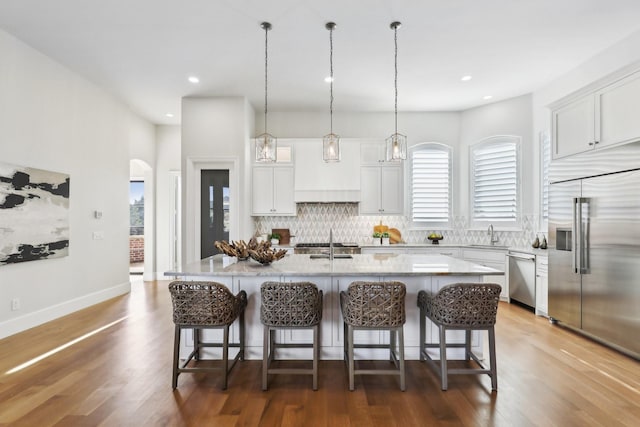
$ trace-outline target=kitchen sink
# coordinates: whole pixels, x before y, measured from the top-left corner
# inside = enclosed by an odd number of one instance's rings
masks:
[[[310,254],[310,259],[328,259],[331,257],[327,254]],[[348,254],[334,254],[334,259],[352,259],[353,257],[352,255]]]

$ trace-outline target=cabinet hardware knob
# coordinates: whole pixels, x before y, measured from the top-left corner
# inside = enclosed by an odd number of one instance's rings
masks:
[[[595,140],[597,141],[594,141],[594,144],[599,144],[599,141]]]
[[[589,146],[593,146],[594,144],[594,142],[589,142],[588,144]]]

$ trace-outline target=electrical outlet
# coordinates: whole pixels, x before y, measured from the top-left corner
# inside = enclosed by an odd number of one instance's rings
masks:
[[[11,300],[11,310],[14,311],[20,310],[20,300],[19,298],[15,298]]]

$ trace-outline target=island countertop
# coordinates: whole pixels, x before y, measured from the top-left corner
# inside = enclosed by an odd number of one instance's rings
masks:
[[[167,271],[163,275],[175,277],[198,276],[208,277],[215,276],[360,276],[366,275],[425,276],[445,275],[464,276],[504,275],[504,271],[499,270],[443,255],[397,254],[365,254],[353,255],[353,259],[311,259],[310,255],[290,254],[280,260],[264,266],[252,260],[238,261],[234,258],[218,255],[188,264],[179,271]]]

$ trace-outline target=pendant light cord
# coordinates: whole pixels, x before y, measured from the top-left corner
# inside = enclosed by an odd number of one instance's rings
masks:
[[[395,46],[394,55],[394,77],[395,99],[394,109],[395,111],[395,132],[397,135],[397,121],[398,99],[398,60],[397,29],[397,25],[394,28],[394,42]]]
[[[330,133],[333,134],[332,126],[333,122],[332,118],[333,112],[333,103],[334,99],[333,92],[333,35],[333,26],[330,30]]]
[[[264,75],[265,83],[265,89],[264,110],[264,133],[267,134],[267,123],[268,101],[268,32],[271,26],[264,25],[265,33],[265,71]]]

